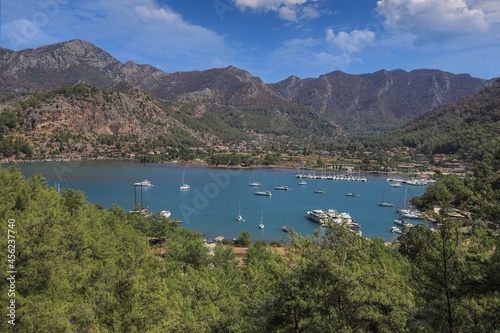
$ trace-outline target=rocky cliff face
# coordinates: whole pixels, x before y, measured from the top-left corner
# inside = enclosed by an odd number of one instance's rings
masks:
[[[481,79],[473,78],[469,75],[456,75],[436,70],[419,70],[408,72],[401,70],[390,71],[382,70],[372,74],[352,75],[337,71],[323,75],[316,79],[300,79],[293,76],[283,81],[269,85],[272,89],[288,101],[303,105],[309,106],[318,113],[332,119],[343,127],[352,131],[363,130],[370,126],[383,128],[384,124],[392,124],[404,122],[417,117],[427,111],[442,105],[456,101],[461,97],[475,92],[484,87],[487,82]]]
[[[254,106],[285,106],[289,103],[263,83],[261,79],[253,76],[248,72],[232,66],[224,68],[219,68],[202,71],[182,72],[174,73],[161,77],[157,83],[152,87],[142,87],[156,97],[171,102],[191,102],[196,101],[202,103],[207,110],[217,110],[237,107]]]
[[[217,136],[202,130],[193,129],[171,115],[174,111],[161,105],[155,98],[136,88],[121,88],[119,92],[105,91],[83,85],[72,87],[65,87],[31,97],[25,98],[2,105],[0,112],[7,110],[15,110],[20,125],[16,128],[16,137],[20,137],[30,143],[35,157],[45,156],[57,156],[61,153],[64,157],[78,152],[82,155],[91,156],[104,147],[120,145],[120,152],[134,152],[134,145],[138,144],[142,147],[154,147],[158,145],[157,140],[175,140],[180,135],[200,144],[215,143],[221,142]]]
[[[82,83],[99,88],[105,88],[122,81],[135,85],[143,84],[157,76],[165,73],[149,65],[138,65],[132,62],[123,64],[114,58],[108,53],[88,42],[76,40],[45,46],[35,49],[30,49],[14,52],[6,50],[0,53],[0,95],[9,95],[21,93],[47,91],[65,85],[70,86]]]

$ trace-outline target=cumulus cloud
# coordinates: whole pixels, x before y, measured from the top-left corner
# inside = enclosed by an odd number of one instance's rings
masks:
[[[258,9],[267,9],[275,7],[298,5],[306,4],[310,0],[234,0],[235,4],[240,8],[245,9],[245,8]]]
[[[375,32],[368,30],[354,30],[350,32],[345,32],[341,31],[336,36],[332,29],[327,29],[326,34],[326,41],[335,48],[340,49],[344,54],[349,55],[354,53],[358,53],[364,48],[371,44],[375,38]]]
[[[489,24],[486,19],[484,11],[480,6],[472,7],[464,0],[381,0],[377,2],[376,10],[384,19],[385,27],[392,32],[401,33],[410,33],[416,36],[415,44],[424,44],[432,42],[440,42],[458,36],[474,34],[488,30]],[[476,0],[476,4],[483,3]]]
[[[249,9],[257,11],[270,12],[276,12],[280,19],[290,22],[295,22],[314,19],[319,17],[321,13],[317,6],[317,0],[233,0],[236,6],[242,11]]]

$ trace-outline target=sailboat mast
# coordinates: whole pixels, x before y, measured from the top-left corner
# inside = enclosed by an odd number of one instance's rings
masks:
[[[143,207],[143,196],[142,183],[140,187],[141,191],[141,198],[140,196],[141,200],[141,210]]]

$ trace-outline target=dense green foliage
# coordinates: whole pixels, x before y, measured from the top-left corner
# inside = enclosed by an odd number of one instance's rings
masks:
[[[471,213],[474,218],[489,222],[500,228],[500,149],[497,149],[495,154],[487,162],[477,162],[473,169],[473,175],[461,178],[456,175],[450,175],[443,177],[435,184],[428,188],[422,196],[414,199],[413,203],[421,209],[428,211],[435,207],[441,207],[447,210],[454,209]]]
[[[26,180],[16,168],[0,169],[0,187],[1,253],[6,254],[0,265],[2,283],[0,300],[5,320],[10,299],[15,299],[15,327],[3,319],[0,323],[0,331],[5,332],[349,332],[498,332],[500,301],[500,245],[497,238],[479,224],[475,225],[470,234],[463,233],[459,221],[446,223],[438,233],[425,228],[415,228],[401,238],[401,242],[388,247],[381,239],[369,240],[334,225],[324,235],[304,238],[290,230],[291,240],[283,255],[259,240],[250,246],[244,258],[244,266],[238,266],[231,246],[217,246],[211,255],[198,233],[187,230],[158,215],[146,217],[137,213],[129,213],[118,207],[107,209],[89,204],[82,193],[71,189],[59,194],[38,175]],[[15,259],[9,263],[7,259],[8,219],[15,221],[11,228],[15,233]],[[9,296],[8,270],[8,264],[15,265],[15,297]],[[243,232],[238,239],[241,244],[250,242],[248,235]]]
[[[23,138],[12,135],[18,126],[18,118],[15,112],[11,110],[6,110],[0,113],[0,157],[12,157],[13,155],[22,154],[25,156],[30,157],[32,153],[32,148]]]

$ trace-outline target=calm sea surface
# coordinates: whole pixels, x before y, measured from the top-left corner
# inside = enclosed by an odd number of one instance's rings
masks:
[[[168,210],[172,212],[172,217],[183,222],[181,226],[201,232],[209,240],[221,235],[228,239],[236,238],[244,230],[249,231],[253,240],[260,239],[266,241],[279,240],[287,235],[280,230],[284,222],[303,235],[313,235],[316,228],[322,232],[322,227],[306,218],[306,211],[314,209],[333,209],[350,214],[354,220],[361,224],[363,234],[370,238],[379,237],[389,242],[398,236],[390,232],[398,204],[403,205],[405,194],[405,185],[401,188],[392,188],[386,180],[386,176],[366,176],[368,182],[305,179],[308,185],[297,185],[301,179],[294,178],[298,170],[280,169],[224,169],[192,166],[186,167],[170,164],[148,164],[125,161],[102,161],[19,163],[22,172],[27,178],[36,173],[44,176],[51,187],[60,184],[61,189],[67,187],[83,191],[90,202],[101,205],[107,208],[115,204],[129,210],[134,209],[134,200],[141,201],[141,190],[133,184],[145,179],[150,180],[154,187],[143,187],[142,196],[143,206],[147,206],[153,212]],[[256,188],[248,185],[250,179],[262,182],[260,189],[272,191],[272,197],[254,195]],[[423,194],[426,188],[422,186],[408,186],[407,197]],[[185,182],[191,186],[190,191],[180,191],[179,187],[184,172]],[[394,202],[394,207],[379,207],[378,202],[383,200]],[[290,186],[291,190],[287,191],[273,190],[277,184]],[[237,222],[236,218],[240,207],[244,222]],[[349,197],[345,195],[348,190],[359,194],[359,197]],[[324,194],[313,193],[314,188],[321,188],[325,190]],[[258,228],[262,216],[266,228]]]

